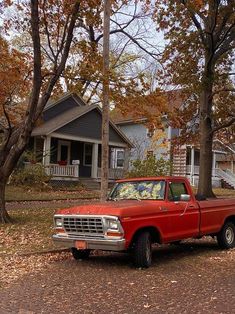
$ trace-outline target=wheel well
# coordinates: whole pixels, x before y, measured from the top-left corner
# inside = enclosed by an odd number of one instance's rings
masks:
[[[150,233],[152,241],[152,243],[161,243],[161,236],[159,231],[156,227],[150,226],[146,227],[144,227],[140,229],[137,230],[132,238],[131,244],[130,247],[134,244],[139,235],[143,232],[148,231]]]
[[[228,222],[232,222],[235,226],[235,215],[231,216],[230,216],[226,218],[225,223]]]

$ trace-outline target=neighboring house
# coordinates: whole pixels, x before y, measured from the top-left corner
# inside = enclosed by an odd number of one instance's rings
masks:
[[[120,129],[130,140],[135,146],[131,151],[131,155],[130,160],[140,159],[142,160],[151,154],[158,158],[162,157],[167,160],[171,160],[172,162],[173,175],[187,176],[192,185],[197,185],[199,177],[199,165],[200,151],[197,145],[187,145],[173,146],[172,139],[180,135],[180,130],[172,128],[169,124],[165,115],[162,119],[164,130],[155,130],[150,132],[147,126],[147,119],[143,116],[133,117],[131,113],[124,115],[117,111],[113,114],[113,118],[116,124]],[[215,141],[213,148],[213,156],[212,183],[214,187],[220,187],[222,181],[228,183],[231,187],[235,188],[235,177],[234,173],[235,169],[235,155],[231,148],[229,149],[225,149],[224,145],[220,145]],[[182,104],[182,100],[181,103],[178,96],[176,102],[176,107],[180,107]]]
[[[42,162],[46,169],[48,174],[52,175],[52,180],[59,180],[76,181],[80,178],[91,178],[95,180],[99,180],[101,173],[101,143],[102,121],[102,113],[101,108],[97,105],[87,105],[81,97],[74,93],[70,93],[65,95],[55,102],[47,104],[43,112],[42,118],[32,132],[32,137],[29,145],[37,155],[41,155],[38,161]],[[115,179],[123,176],[123,170],[128,167],[128,159],[129,151],[133,146],[130,141],[118,127],[110,120],[109,133],[109,150],[110,160],[109,179]]]

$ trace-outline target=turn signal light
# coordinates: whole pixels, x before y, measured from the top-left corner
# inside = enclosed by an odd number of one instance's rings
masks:
[[[107,236],[116,237],[122,237],[123,235],[123,233],[117,232],[107,232]]]
[[[58,233],[65,233],[64,229],[62,228],[55,228],[55,231]]]

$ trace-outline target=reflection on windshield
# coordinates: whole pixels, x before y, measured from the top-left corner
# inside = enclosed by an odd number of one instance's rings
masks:
[[[164,199],[165,189],[165,181],[133,181],[131,182],[126,182],[118,183],[114,188],[109,198],[111,200],[133,199],[140,200],[144,199],[145,200],[147,199],[162,200]]]

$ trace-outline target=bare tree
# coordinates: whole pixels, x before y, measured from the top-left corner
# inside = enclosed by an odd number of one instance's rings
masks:
[[[110,33],[110,15],[111,9],[110,0],[104,0],[104,28],[103,51],[103,101],[102,124],[102,152],[101,175],[101,200],[103,201],[107,198],[108,186],[109,162],[109,47],[110,43],[109,39]]]

